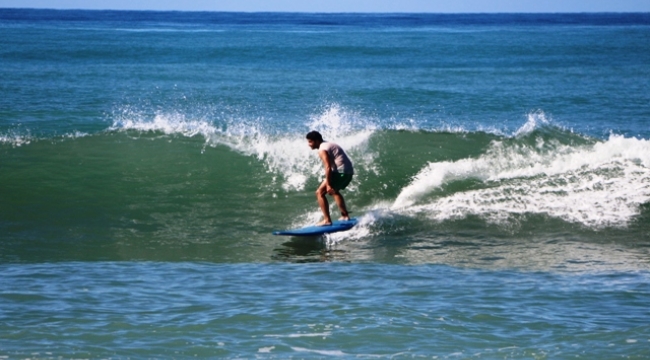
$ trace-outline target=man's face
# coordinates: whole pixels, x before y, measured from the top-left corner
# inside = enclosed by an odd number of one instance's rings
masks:
[[[313,150],[318,148],[318,146],[316,142],[310,139],[307,139],[308,144],[311,149]]]

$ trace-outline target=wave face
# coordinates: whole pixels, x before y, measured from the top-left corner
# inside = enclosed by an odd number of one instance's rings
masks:
[[[283,227],[301,226],[317,221],[320,215],[312,193],[322,178],[322,167],[316,153],[309,149],[303,136],[309,128],[321,131],[326,139],[336,139],[353,158],[357,175],[345,194],[349,207],[362,223],[349,232],[327,236],[329,243],[412,238],[456,237],[460,228],[475,239],[485,236],[520,240],[533,230],[536,237],[551,238],[560,230],[579,237],[592,235],[644,237],[650,229],[647,224],[650,195],[650,141],[616,134],[604,139],[594,139],[554,125],[542,112],[530,113],[528,121],[511,134],[456,129],[422,130],[407,124],[385,127],[362,115],[333,104],[305,121],[302,132],[269,132],[257,121],[216,122],[175,113],[147,115],[123,110],[105,130],[91,134],[74,133],[51,138],[32,138],[28,141],[8,141],[2,146],[4,175],[1,186],[5,190],[0,211],[8,243],[44,242],[34,256],[52,256],[61,251],[67,256],[97,257],[100,250],[108,257],[177,258],[174,248],[228,249],[225,256],[255,260],[254,253],[236,254],[235,248],[243,243],[267,243],[272,230]],[[181,257],[203,257],[219,259],[225,254],[184,252]],[[154,255],[141,252],[156,243]]]

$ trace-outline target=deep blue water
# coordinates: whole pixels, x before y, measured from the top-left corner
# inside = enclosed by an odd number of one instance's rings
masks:
[[[638,358],[650,357],[650,288],[650,14],[330,14],[73,11],[0,9],[0,273],[0,357],[13,358],[330,358]],[[314,128],[344,147],[355,163],[356,177],[343,195],[360,224],[348,232],[303,239],[271,236],[271,231],[317,222],[320,216],[313,193],[323,174],[317,155],[308,148],[303,135]]]

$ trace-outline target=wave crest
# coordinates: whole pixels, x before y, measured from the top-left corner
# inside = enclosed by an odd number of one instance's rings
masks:
[[[197,119],[192,119],[180,113],[158,113],[151,117],[128,108],[120,112],[109,130],[114,131],[131,131],[161,133],[167,135],[178,135],[186,137],[200,136],[205,139],[206,146],[214,147],[219,145],[226,146],[232,150],[255,158],[263,163],[269,173],[275,174],[274,179],[282,182],[281,187],[286,191],[303,190],[309,178],[322,176],[322,165],[318,157],[308,147],[304,135],[310,130],[319,130],[326,139],[330,139],[341,145],[351,156],[356,166],[364,166],[372,171],[373,154],[367,151],[366,143],[375,130],[371,122],[359,114],[343,110],[339,105],[335,104],[326,108],[320,113],[311,116],[302,127],[302,131],[297,132],[295,127],[290,131],[283,133],[268,130],[265,126],[269,122],[264,119],[250,119],[232,118],[224,120],[218,125],[206,115]]]

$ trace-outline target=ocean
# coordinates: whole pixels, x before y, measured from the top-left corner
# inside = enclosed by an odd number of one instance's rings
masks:
[[[650,14],[348,14],[163,12],[0,9],[0,359],[227,358],[639,359],[650,359]],[[314,224],[321,216],[313,193],[324,175],[318,155],[307,146],[305,134],[313,129],[342,146],[355,164],[355,179],[342,194],[359,225],[349,231],[319,237],[299,238],[272,236],[271,231]]]

